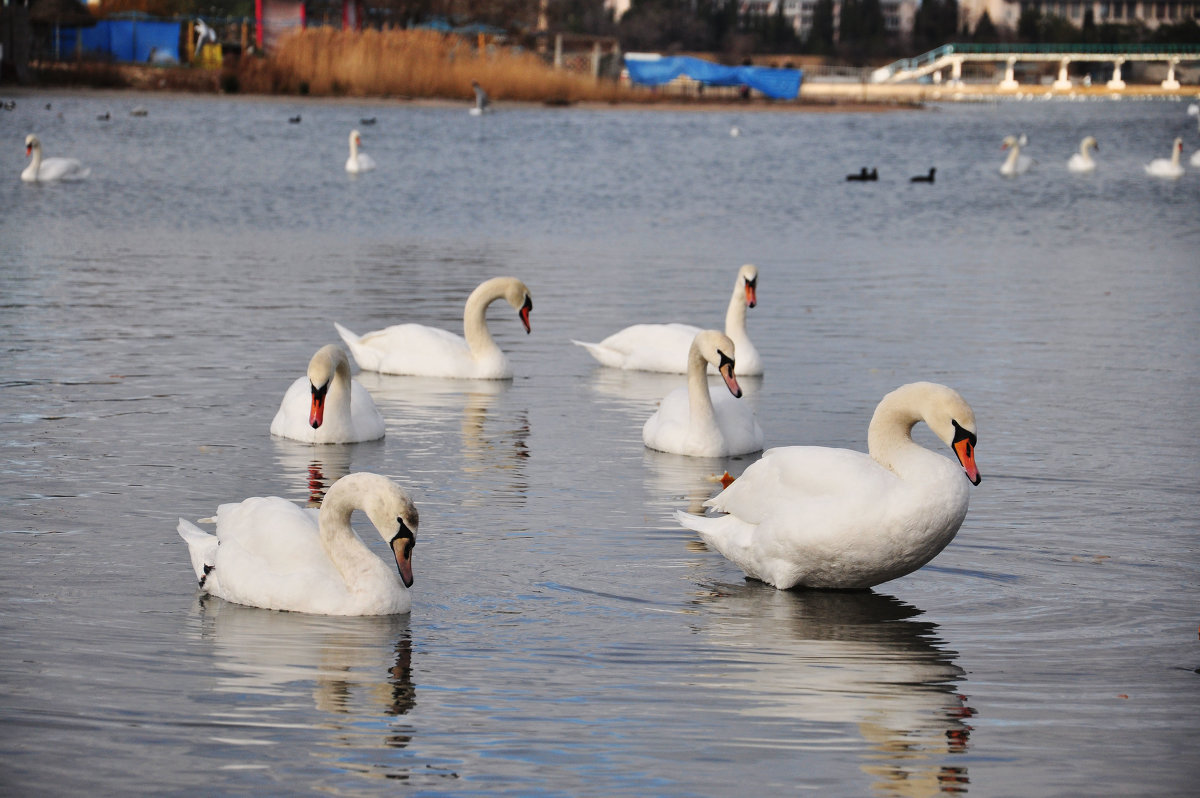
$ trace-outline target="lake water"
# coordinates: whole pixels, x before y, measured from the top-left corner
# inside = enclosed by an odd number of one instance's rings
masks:
[[[463,108],[121,94],[23,93],[0,119],[0,446],[0,782],[6,794],[231,794],[718,795],[927,796],[1191,795],[1200,772],[1200,618],[1196,472],[1200,448],[1200,169],[1175,182],[1148,179],[1141,168],[1183,135],[1187,159],[1200,140],[1182,102],[1000,102],[878,114],[504,108],[478,119]],[[738,265],[760,266],[759,301],[748,322],[768,373],[743,383],[771,446],[807,443],[862,449],[876,401],[899,384],[927,378],[957,387],[977,411],[982,479],[958,538],[925,569],[865,593],[782,592],[749,580],[671,517],[713,495],[712,473],[740,473],[755,457],[699,461],[645,450],[639,430],[659,399],[683,378],[604,371],[568,339],[596,340],[632,322],[678,319],[719,327]],[[382,619],[308,617],[200,600],[175,520],[210,516],[219,503],[268,494],[308,503],[348,470],[383,472],[412,491],[421,513],[412,616]],[[488,317],[518,376],[509,383],[473,383],[362,375],[388,421],[380,442],[313,448],[270,438],[267,429],[285,389],[341,323],[361,332],[408,320],[459,329],[465,295],[485,277],[517,274],[533,293],[532,335],[502,303]],[[38,132],[48,155],[77,156],[93,170],[81,184],[21,184],[25,133]],[[1034,170],[1015,180],[999,176],[1002,137],[1027,133]],[[354,179],[343,172],[348,132],[366,116],[361,138],[379,169]],[[1100,141],[1095,175],[1069,175],[1064,162],[1088,133]],[[878,183],[845,183],[862,165],[879,168]],[[934,186],[907,180],[937,166]],[[922,427],[917,439],[949,455]]]

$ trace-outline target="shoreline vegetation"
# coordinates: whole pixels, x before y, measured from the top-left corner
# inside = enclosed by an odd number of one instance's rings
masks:
[[[482,83],[495,102],[560,106],[583,105],[619,105],[624,107],[804,111],[913,109],[930,102],[988,101],[1007,96],[1148,97],[1200,97],[1200,88],[1189,86],[1171,92],[1156,85],[1131,85],[1119,94],[1102,86],[1077,86],[1066,92],[1033,83],[1015,92],[1000,92],[994,84],[970,83],[957,88],[934,84],[881,84],[804,81],[798,99],[782,101],[711,91],[696,96],[635,86],[551,67],[536,53],[499,47],[480,51],[464,39],[432,31],[406,30],[350,32],[327,28],[300,31],[284,39],[269,57],[228,55],[221,70],[83,61],[34,65],[35,88],[96,88],[288,97],[363,99],[456,104],[473,100],[472,80]]]

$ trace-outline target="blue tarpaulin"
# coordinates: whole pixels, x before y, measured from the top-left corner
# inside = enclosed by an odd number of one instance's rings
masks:
[[[706,85],[721,86],[736,86],[745,85],[775,99],[793,99],[798,95],[802,77],[801,70],[748,66],[726,66],[687,56],[672,56],[653,58],[626,58],[626,66],[631,80],[635,83],[652,86],[663,85],[683,74]]]
[[[159,59],[169,55],[178,62],[179,53],[180,23],[153,19],[110,19],[101,20],[92,28],[64,28],[61,32],[60,46],[63,53],[75,52],[76,37],[80,38],[81,49],[85,52],[102,54],[123,62],[148,62],[152,49]]]

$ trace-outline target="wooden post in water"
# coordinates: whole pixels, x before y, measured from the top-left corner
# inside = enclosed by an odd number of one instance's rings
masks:
[[[591,69],[593,80],[598,80],[600,74],[601,52],[599,40],[593,43],[591,62]]]

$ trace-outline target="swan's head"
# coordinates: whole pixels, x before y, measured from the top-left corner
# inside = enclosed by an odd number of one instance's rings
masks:
[[[706,361],[716,367],[732,395],[739,398],[743,395],[735,375],[735,349],[733,341],[722,332],[714,330],[708,330],[697,333],[691,348],[699,352]]]
[[[358,505],[367,515],[393,553],[400,577],[406,587],[411,587],[414,581],[412,563],[413,551],[419,524],[419,512],[405,491],[389,479],[375,474],[359,473],[353,475],[361,499]]]
[[[974,459],[974,452],[977,442],[977,426],[973,410],[958,392],[944,385],[926,382],[913,384],[898,390],[912,390],[915,394],[915,406],[921,417],[939,439],[951,447],[971,482],[976,485],[980,484],[981,478]]]
[[[1088,136],[1083,139],[1081,146],[1084,148],[1093,148],[1097,150],[1099,149],[1097,140],[1092,136]]]
[[[352,130],[349,136],[349,141],[352,146],[357,147],[361,146],[361,139],[359,131],[356,129]]]
[[[41,147],[40,141],[35,134],[28,134],[25,140],[26,150],[26,156],[29,157],[35,149],[40,151]]]
[[[1017,137],[1010,135],[1004,138],[1002,142],[1002,150],[1006,150],[1012,147],[1018,146],[1019,143]]]
[[[510,282],[505,292],[505,298],[513,308],[517,310],[527,334],[531,332],[530,314],[533,306],[529,291],[523,282],[515,278],[510,278]]]
[[[344,351],[336,345],[327,345],[316,352],[308,365],[307,375],[311,388],[312,401],[310,411],[310,424],[315,429],[319,428],[323,422],[324,406],[329,387],[339,374],[345,379],[349,379],[350,371],[348,359]]]
[[[1174,139],[1173,148],[1173,153],[1182,153],[1183,142],[1182,138],[1178,137]]]
[[[756,288],[758,276],[758,270],[753,264],[745,264],[740,269],[738,275],[738,286],[742,287],[744,291],[747,306],[753,309],[756,305]]]

